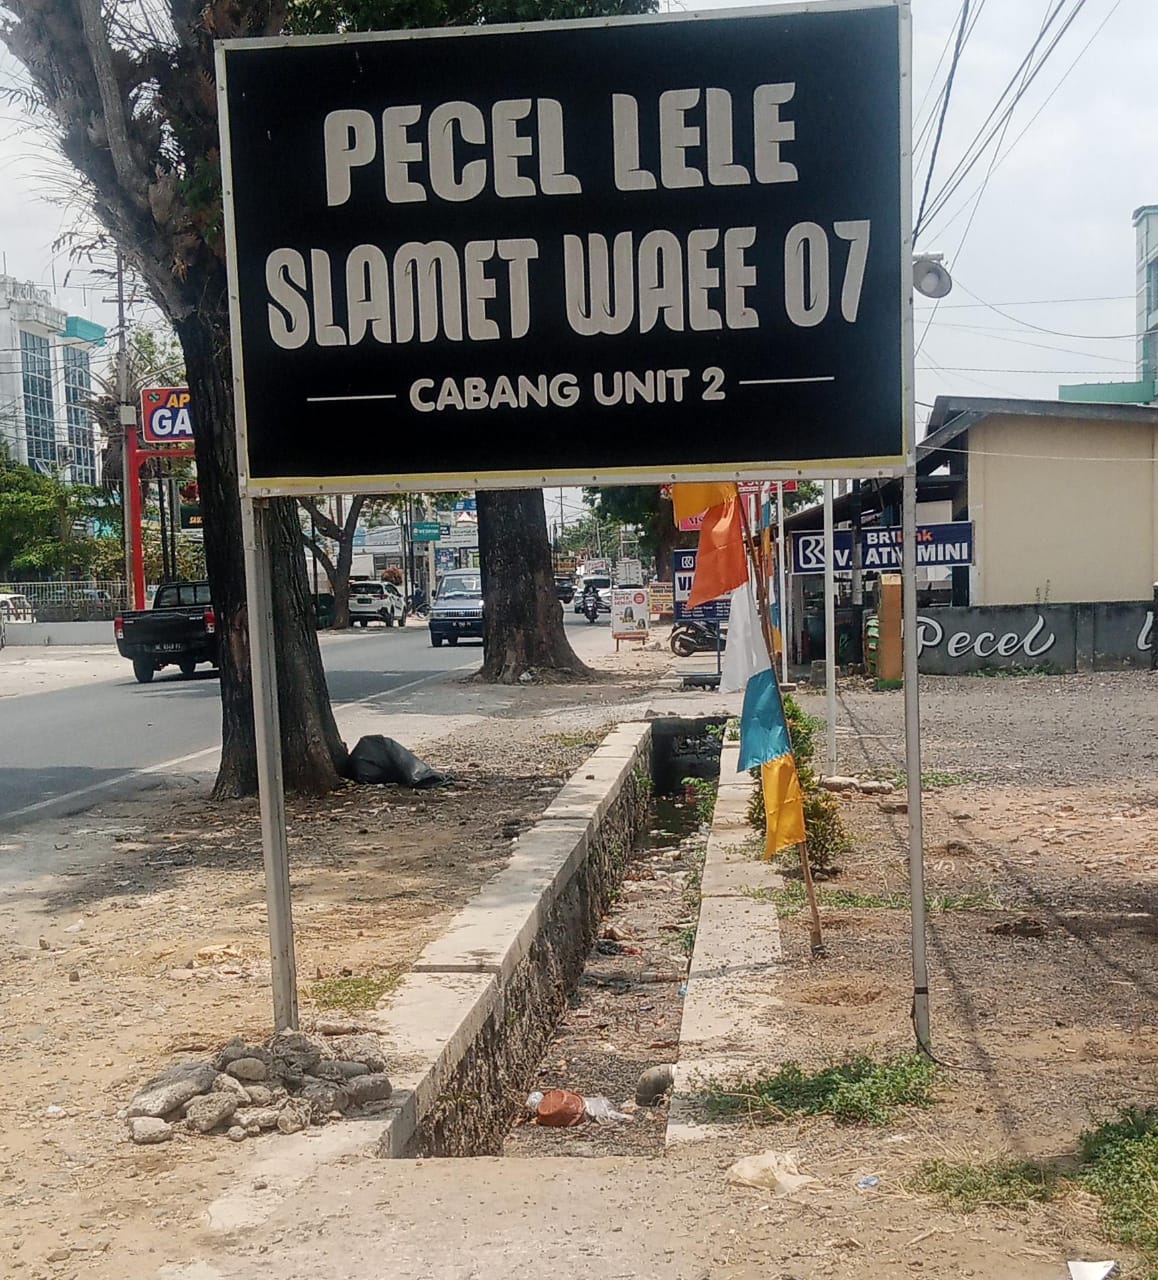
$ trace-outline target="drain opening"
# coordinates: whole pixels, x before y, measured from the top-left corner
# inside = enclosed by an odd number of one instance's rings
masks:
[[[722,730],[718,722],[705,720],[653,721],[653,773],[656,783],[646,824],[627,855],[623,881],[614,888],[594,945],[535,1071],[526,1083],[526,1095],[558,1089],[589,1099],[606,1098],[611,1109],[627,1117],[606,1123],[587,1121],[562,1129],[534,1123],[528,1109],[520,1107],[503,1145],[503,1154],[522,1157],[652,1155],[662,1152],[666,1135],[667,1093],[656,1106],[636,1104],[639,1078],[651,1068],[677,1062],[684,993],[699,911],[699,886],[718,771]]]

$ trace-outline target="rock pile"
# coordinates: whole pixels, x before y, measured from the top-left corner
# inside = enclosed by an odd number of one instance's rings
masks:
[[[227,1043],[211,1061],[194,1061],[173,1065],[140,1088],[124,1113],[132,1142],[146,1146],[170,1140],[179,1126],[194,1134],[222,1134],[238,1142],[272,1129],[287,1134],[342,1118],[351,1109],[370,1114],[385,1109],[392,1092],[383,1050],[376,1037],[349,1027],[336,1027],[331,1035],[286,1031],[257,1046],[236,1038]]]

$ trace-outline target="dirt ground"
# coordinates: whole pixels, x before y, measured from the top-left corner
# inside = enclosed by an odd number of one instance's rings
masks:
[[[1078,1196],[1016,1216],[983,1210],[963,1218],[914,1193],[907,1179],[920,1158],[1010,1152],[1065,1160],[1079,1131],[1118,1103],[1158,1101],[1158,1000],[1154,991],[1158,849],[1158,684],[1143,672],[1112,676],[923,681],[929,889],[986,909],[936,911],[929,926],[934,1049],[944,1062],[937,1104],[879,1130],[839,1129],[826,1120],[731,1128],[727,1135],[659,1157],[602,1158],[588,1134],[588,1158],[381,1162],[358,1150],[328,1162],[243,1227],[211,1231],[205,1209],[232,1189],[267,1198],[268,1167],[303,1162],[340,1130],[239,1144],[184,1136],[162,1148],[131,1147],[114,1115],[141,1078],[182,1051],[200,1052],[234,1033],[267,1033],[269,992],[256,821],[252,808],[209,806],[203,781],[174,779],[162,792],[0,838],[0,857],[62,866],[0,907],[0,1045],[6,1068],[0,1099],[0,1274],[36,1280],[227,1280],[307,1277],[478,1280],[648,1276],[649,1280],[890,1280],[911,1275],[1062,1280],[1065,1258],[1124,1257],[1127,1275],[1140,1275],[1123,1250],[1099,1236],[1094,1202]],[[635,653],[617,681],[567,689],[531,687],[421,754],[459,774],[461,787],[419,796],[361,791],[293,810],[293,872],[302,992],[338,975],[390,979],[504,858],[509,831],[533,820],[606,722],[640,714],[667,659]],[[788,1036],[776,1053],[806,1061],[870,1046],[880,1052],[911,1047],[907,914],[902,910],[826,906],[828,959],[810,962],[802,913],[784,918]],[[905,893],[905,819],[860,796],[842,802],[856,847],[826,891]],[[843,691],[840,771],[887,776],[902,763],[901,694]],[[787,1201],[725,1183],[725,1171],[740,1154],[793,1147],[818,1184]],[[601,987],[593,987],[567,1016],[569,1083],[593,1089],[616,1057],[598,1045]],[[673,904],[634,923],[641,933],[684,922]],[[628,886],[618,910],[629,917],[646,906],[646,884]],[[1041,937],[994,935],[989,928],[1025,916]],[[823,698],[801,694],[808,711],[823,712]]]
[[[73,818],[37,822],[0,838],[0,868],[10,889],[0,900],[0,1044],[6,1084],[0,1095],[0,1219],[7,1240],[0,1275],[119,1275],[124,1258],[162,1247],[168,1234],[245,1164],[244,1150],[221,1139],[185,1139],[156,1148],[132,1148],[116,1115],[141,1082],[178,1057],[212,1051],[234,1034],[257,1040],[271,1033],[269,966],[258,819],[255,802],[212,803],[207,779],[177,775],[137,799],[107,802]],[[533,822],[613,722],[639,715],[670,658],[656,652],[627,652],[596,661],[601,678],[588,684],[507,689],[500,704],[466,678],[429,694],[438,705],[485,706],[486,718],[470,715],[468,729],[423,743],[422,756],[457,779],[449,788],[421,792],[353,786],[322,801],[290,804],[289,829],[295,937],[303,1019],[333,1009],[334,978],[342,996],[362,978],[370,991],[385,990],[507,857],[511,839]]]
[[[931,1011],[934,1050],[943,1064],[938,1104],[881,1133],[843,1131],[815,1121],[764,1130],[767,1147],[799,1147],[802,1167],[827,1181],[842,1163],[880,1176],[880,1191],[906,1201],[905,1180],[920,1159],[977,1158],[1004,1153],[1046,1162],[1072,1163],[1078,1135],[1126,1105],[1158,1104],[1158,771],[1158,681],[1147,673],[923,682],[925,812]],[[806,910],[781,920],[791,972],[784,985],[790,1035],[782,1054],[809,1063],[858,1051],[885,1053],[911,1049],[909,910],[859,907],[839,897],[822,908],[828,958],[810,961]],[[875,796],[842,796],[842,811],[855,846],[821,893],[907,897],[907,817],[884,812]],[[840,771],[887,778],[902,760],[901,694],[848,691],[841,698]],[[1122,1246],[1097,1245],[1093,1207],[1070,1198],[1062,1208],[1043,1208],[1016,1226],[1025,1245],[1058,1257],[1122,1255]],[[1010,1225],[1005,1215],[979,1213],[961,1221],[961,1233]],[[803,694],[801,703],[814,715],[823,713],[823,699]],[[1124,1275],[1145,1274],[1128,1264]]]

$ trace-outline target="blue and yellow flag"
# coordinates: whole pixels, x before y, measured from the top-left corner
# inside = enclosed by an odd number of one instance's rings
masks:
[[[745,688],[740,730],[740,770],[760,769],[766,816],[766,858],[805,840],[803,796],[797,775],[790,736],[774,671],[760,636],[758,609],[749,583],[732,593],[728,643],[721,689]]]

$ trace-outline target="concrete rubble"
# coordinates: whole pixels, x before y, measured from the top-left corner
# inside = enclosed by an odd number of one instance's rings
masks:
[[[286,1031],[257,1046],[235,1038],[222,1047],[212,1060],[177,1063],[149,1081],[135,1095],[124,1112],[131,1142],[149,1145],[171,1140],[176,1132],[225,1136],[237,1142],[274,1130],[287,1135],[340,1118],[350,1110],[381,1111],[388,1104],[393,1092],[382,1047],[377,1037],[343,1024],[335,1036]]]

